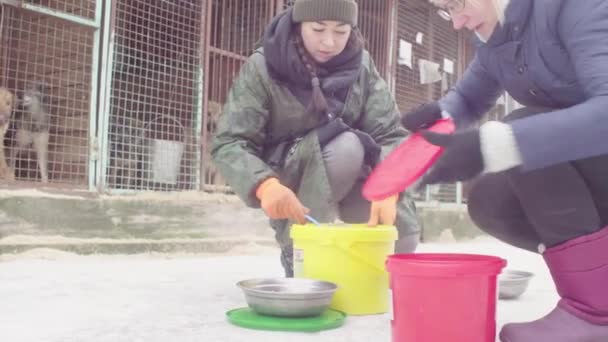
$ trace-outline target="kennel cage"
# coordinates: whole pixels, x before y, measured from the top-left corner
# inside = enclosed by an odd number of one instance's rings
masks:
[[[202,121],[203,86],[202,61],[204,46],[202,39],[204,0],[117,0],[107,8],[110,31],[103,80],[105,92],[102,96],[102,145],[104,149],[99,171],[103,176],[102,185],[103,191],[133,191],[158,190],[163,191],[196,190],[200,188],[200,141]]]
[[[48,182],[52,185],[82,188],[90,187],[93,182],[91,166],[94,162],[89,146],[95,133],[93,115],[97,99],[94,85],[97,81],[98,60],[101,14],[101,2],[93,0],[54,0],[26,1],[0,0],[0,41],[2,48],[0,52],[0,85],[9,89],[15,96],[16,100],[9,128],[3,143],[9,164],[13,164],[17,184],[31,183],[37,186],[44,180],[43,173],[48,175]],[[37,84],[40,91],[35,99],[43,101],[41,106],[32,107],[23,101],[25,89],[32,84]],[[39,121],[29,122],[33,111],[37,112],[36,117],[44,117],[45,125],[38,125]]]
[[[254,51],[263,34],[265,27],[280,8],[280,2],[273,0],[211,0],[207,3],[208,23],[207,21],[206,42],[208,43],[206,59],[206,80],[205,93],[207,98],[203,149],[203,188],[208,191],[217,192],[229,192],[230,190],[211,161],[210,150],[211,141],[215,133],[217,123],[230,88],[242,65]]]

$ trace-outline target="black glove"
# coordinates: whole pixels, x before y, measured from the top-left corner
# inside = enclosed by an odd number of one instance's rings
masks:
[[[444,147],[443,153],[439,159],[430,170],[422,179],[418,186],[418,190],[426,185],[440,183],[452,183],[458,181],[464,181],[475,177],[483,171],[484,164],[480,146],[480,137],[478,129],[471,129],[451,134],[441,134],[428,131],[421,131],[422,136],[429,142],[434,145]]]
[[[401,125],[411,132],[415,132],[423,128],[427,128],[433,124],[437,121],[442,118],[441,113],[441,109],[438,102],[432,102],[421,105],[415,109],[407,113],[402,114],[401,119]]]

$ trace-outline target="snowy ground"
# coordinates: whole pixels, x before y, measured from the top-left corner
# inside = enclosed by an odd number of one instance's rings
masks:
[[[18,256],[0,257],[0,334],[2,342],[64,342],[71,341],[94,342],[158,342],[162,341],[199,342],[265,342],[278,340],[327,342],[390,341],[389,314],[360,317],[349,317],[343,327],[334,330],[311,334],[255,331],[233,326],[225,320],[225,311],[246,305],[242,294],[234,283],[245,278],[282,275],[276,250],[270,249],[240,250],[225,256],[179,255],[95,256],[82,257],[50,251],[39,251]],[[424,244],[418,250],[424,252],[468,252],[498,255],[508,260],[510,268],[530,270],[536,274],[527,292],[517,301],[499,301],[498,314],[498,326],[508,322],[532,320],[549,311],[558,299],[540,256],[512,248],[487,237],[468,242]]]

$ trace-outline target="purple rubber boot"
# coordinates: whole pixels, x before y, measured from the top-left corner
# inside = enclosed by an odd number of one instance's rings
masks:
[[[505,325],[501,331],[500,338],[502,342],[608,342],[608,226],[598,232],[568,241],[558,246],[547,249],[543,256],[552,276],[561,299],[555,309],[545,317],[529,323],[514,323]]]

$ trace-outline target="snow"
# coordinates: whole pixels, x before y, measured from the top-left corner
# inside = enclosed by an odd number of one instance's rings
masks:
[[[0,260],[0,335],[3,342],[39,341],[50,342],[80,341],[93,342],[158,342],[162,341],[201,342],[263,342],[280,340],[328,342],[391,341],[389,315],[351,316],[341,328],[314,334],[258,331],[232,326],[225,318],[225,311],[246,305],[243,294],[234,284],[240,280],[257,277],[272,277],[283,276],[277,250],[273,248],[236,250],[224,255],[153,254],[108,256],[81,256],[50,250],[31,251],[20,255],[3,256]],[[508,246],[490,238],[485,237],[465,242],[422,244],[418,252],[464,252],[497,255],[509,260],[509,268],[528,270],[536,274],[528,290],[519,300],[498,302],[498,327],[507,322],[534,320],[548,312],[556,303],[557,297],[548,272],[540,256]]]

